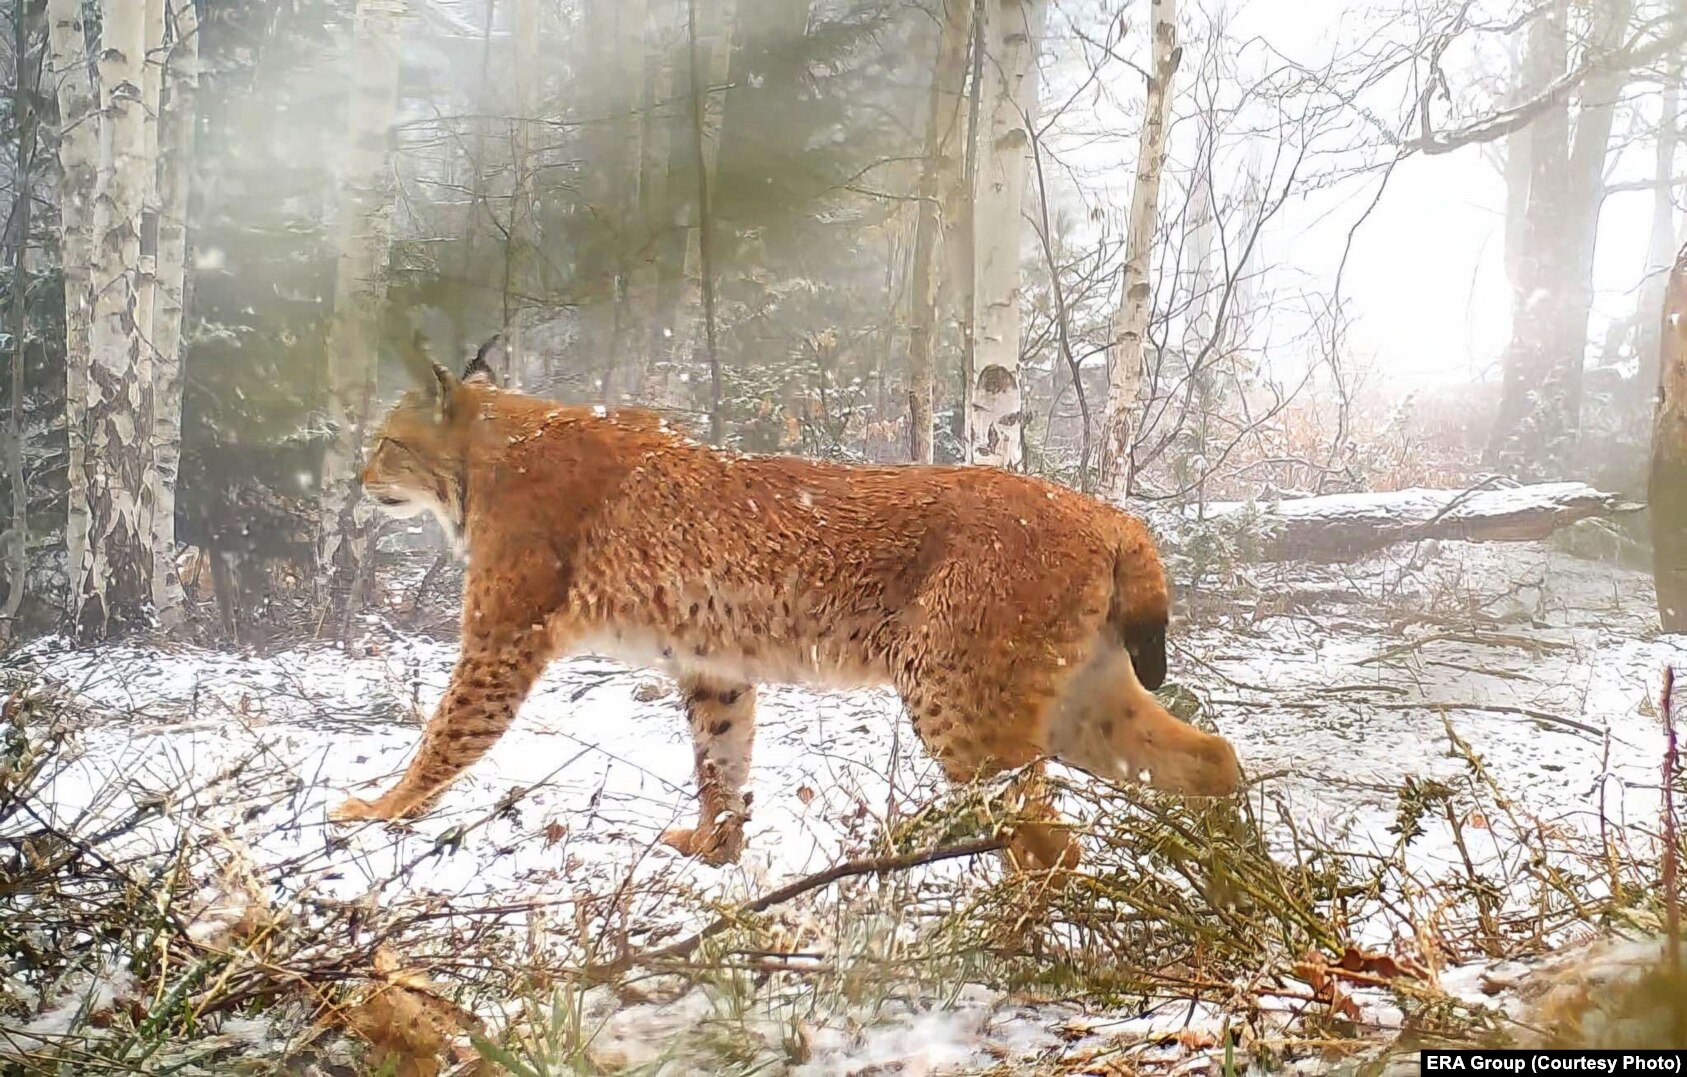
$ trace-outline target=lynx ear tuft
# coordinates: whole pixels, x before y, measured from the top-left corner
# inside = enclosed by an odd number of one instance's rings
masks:
[[[464,369],[463,383],[496,386],[497,382],[492,362],[507,362],[507,354],[503,335],[499,333],[487,340],[480,348]]]

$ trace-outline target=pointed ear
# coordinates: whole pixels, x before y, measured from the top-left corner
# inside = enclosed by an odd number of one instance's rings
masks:
[[[435,405],[435,416],[437,421],[446,422],[450,420],[455,396],[461,382],[445,368],[437,364],[432,364],[430,386]]]
[[[496,386],[497,382],[492,365],[493,361],[502,362],[507,361],[503,334],[496,334],[485,342],[466,366],[462,379],[464,383]]]

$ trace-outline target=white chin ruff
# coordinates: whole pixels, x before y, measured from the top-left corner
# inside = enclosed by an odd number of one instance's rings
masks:
[[[390,502],[372,498],[380,511],[393,518],[406,520],[430,515],[438,522],[448,541],[460,555],[465,553],[459,523],[450,510],[434,498],[426,495],[419,495],[411,491],[395,494],[399,500]]]

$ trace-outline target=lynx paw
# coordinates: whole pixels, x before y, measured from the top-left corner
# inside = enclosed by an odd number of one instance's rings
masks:
[[[730,824],[707,828],[673,828],[664,832],[660,840],[683,855],[698,858],[714,866],[738,862],[744,844],[741,824]]]
[[[329,817],[332,822],[347,822],[363,820],[383,820],[397,818],[399,813],[389,811],[378,802],[352,797],[330,810]]]

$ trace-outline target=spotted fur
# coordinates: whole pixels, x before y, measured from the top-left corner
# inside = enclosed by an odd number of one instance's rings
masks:
[[[651,412],[565,406],[496,388],[482,369],[460,380],[437,368],[431,385],[408,395],[383,421],[363,480],[367,493],[395,513],[431,512],[455,535],[468,556],[461,652],[448,690],[402,780],[375,801],[352,799],[336,809],[336,818],[391,818],[421,813],[502,735],[543,667],[557,655],[590,651],[665,668],[679,680],[695,744],[700,821],[665,838],[680,851],[716,862],[735,860],[742,849],[757,683],[798,682],[834,686],[889,684],[899,690],[918,735],[952,780],[965,781],[1053,756],[1088,771],[1192,795],[1229,795],[1241,778],[1231,745],[1170,716],[1147,691],[1164,677],[1168,590],[1154,544],[1139,520],[1058,485],[990,468],[844,465],[785,457],[737,455],[694,443]],[[1050,825],[1026,826],[1013,840],[1016,859],[1033,866],[1075,862],[1071,842],[1046,810]]]

